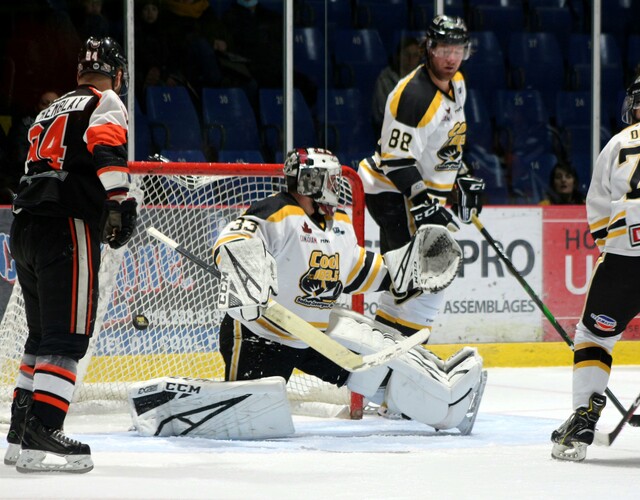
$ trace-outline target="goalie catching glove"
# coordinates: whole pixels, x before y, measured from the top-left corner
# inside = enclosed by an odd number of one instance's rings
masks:
[[[222,272],[221,288],[218,298],[218,309],[233,311],[239,309],[243,319],[247,321],[257,320],[262,314],[270,299],[271,294],[278,295],[276,261],[267,250],[262,240],[258,238],[250,238],[233,241],[226,243],[217,250],[216,260],[218,269]]]
[[[461,263],[462,252],[458,244],[445,227],[438,225],[426,225],[420,227],[409,243],[398,249],[387,252],[383,257],[389,272],[392,282],[390,290],[397,299],[404,300],[421,292],[434,293],[448,287],[456,276]]]
[[[482,198],[485,188],[485,184],[483,180],[479,178],[470,176],[457,177],[454,190],[456,202],[453,204],[452,209],[463,223],[468,224],[472,222],[472,214],[480,215],[482,208]]]
[[[126,244],[131,238],[135,229],[137,221],[137,201],[133,198],[128,198],[120,203],[114,200],[105,199],[101,220],[101,241],[108,244],[111,248],[116,249],[120,248]]]

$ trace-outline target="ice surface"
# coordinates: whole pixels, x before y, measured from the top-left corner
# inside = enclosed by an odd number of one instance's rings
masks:
[[[11,467],[0,465],[0,498],[123,498],[314,499],[489,499],[639,498],[640,483],[640,428],[626,427],[611,448],[590,446],[585,463],[557,462],[550,457],[550,432],[571,413],[571,368],[489,368],[489,381],[472,436],[462,437],[409,421],[393,421],[370,415],[359,421],[294,417],[296,435],[286,439],[241,442],[216,441],[199,438],[144,438],[129,430],[131,423],[128,414],[104,412],[97,415],[70,415],[65,426],[67,433],[91,445],[96,469],[84,475],[53,474],[21,475]],[[613,367],[610,389],[626,407],[640,391],[640,367]],[[621,416],[610,402],[600,422],[600,430],[609,431]],[[2,423],[0,433],[6,434],[8,426]],[[0,453],[4,453],[5,442],[0,443]]]

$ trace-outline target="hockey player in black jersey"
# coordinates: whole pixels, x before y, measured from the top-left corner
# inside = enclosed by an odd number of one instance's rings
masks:
[[[29,333],[20,365],[14,395],[5,464],[15,465],[19,472],[55,471],[81,473],[90,471],[93,467],[89,446],[67,437],[62,429],[73,396],[78,362],[85,354],[94,328],[98,299],[101,242],[118,249],[131,238],[136,222],[136,201],[128,197],[130,177],[127,165],[128,113],[119,97],[127,83],[127,62],[121,47],[109,37],[100,39],[90,38],[82,45],[78,60],[77,88],[56,100],[38,115],[28,134],[30,148],[13,208],[15,216],[11,230],[10,247],[23,293]],[[65,458],[57,461],[46,460],[50,454]]]

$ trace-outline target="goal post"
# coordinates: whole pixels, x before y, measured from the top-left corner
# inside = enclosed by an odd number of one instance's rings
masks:
[[[100,297],[96,327],[88,355],[80,363],[74,402],[125,401],[128,387],[133,383],[164,376],[175,376],[223,380],[224,364],[218,350],[218,327],[225,313],[215,308],[218,284],[216,279],[148,236],[145,228],[153,226],[180,242],[191,252],[207,261],[212,259],[211,250],[219,232],[253,202],[286,188],[282,164],[255,164],[130,162],[129,166],[134,180],[131,193],[139,200],[138,226],[131,241],[120,250],[104,249],[100,277]],[[17,281],[0,325],[0,401],[10,399],[27,331],[20,288]],[[296,370],[286,389],[294,410],[304,402],[303,412],[314,414],[309,405],[335,405],[347,407],[351,418],[362,417],[362,398]],[[350,214],[359,243],[364,246],[364,193],[357,172],[344,166],[340,205]],[[134,327],[133,318],[143,314],[149,321],[148,327],[141,329]],[[363,296],[352,297],[350,307],[360,313],[363,309]]]

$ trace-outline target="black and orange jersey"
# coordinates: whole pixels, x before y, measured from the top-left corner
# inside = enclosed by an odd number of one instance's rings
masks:
[[[59,98],[39,114],[28,132],[30,147],[25,166],[25,174],[22,178],[14,204],[14,211],[24,210],[37,215],[72,217],[84,220],[91,225],[98,225],[104,201],[107,197],[117,198],[127,194],[130,184],[130,177],[127,165],[127,149],[128,117],[126,108],[116,93],[111,90],[101,92],[91,85],[81,85],[75,90]]]

